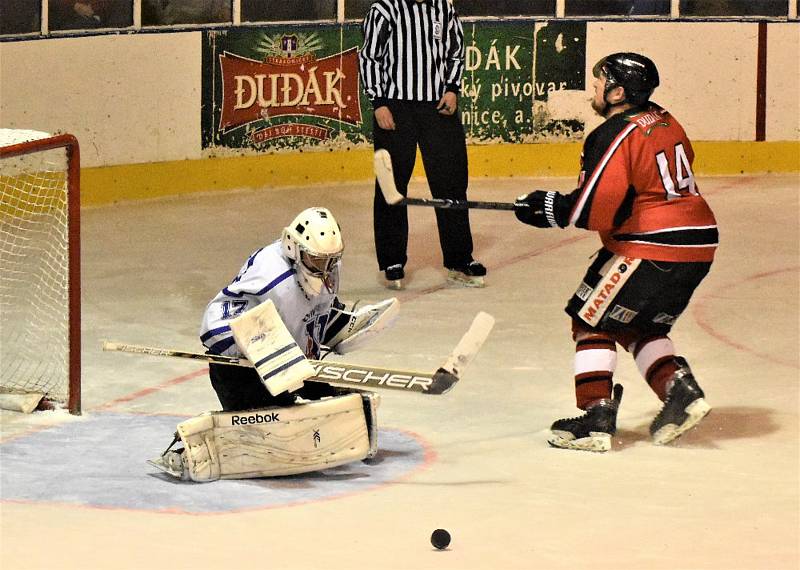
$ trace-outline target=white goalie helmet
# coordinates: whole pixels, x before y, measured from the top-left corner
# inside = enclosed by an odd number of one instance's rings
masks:
[[[323,292],[323,287],[330,293],[336,292],[336,267],[341,258],[344,247],[339,225],[328,209],[314,206],[303,211],[283,230],[282,239],[283,253],[295,266],[298,283],[308,296],[317,296]]]

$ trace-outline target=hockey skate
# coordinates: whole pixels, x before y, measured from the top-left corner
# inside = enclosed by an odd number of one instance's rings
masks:
[[[685,359],[676,356],[675,359],[680,368],[674,374],[671,380],[663,407],[651,424],[650,431],[654,443],[658,445],[664,445],[674,440],[696,425],[710,412],[711,408],[704,399],[704,393],[697,383]]]
[[[484,277],[487,272],[486,268],[479,262],[473,260],[463,267],[455,268],[448,268],[448,281],[452,283],[467,287],[480,288],[485,287]]]
[[[184,480],[188,480],[188,474],[183,461],[184,448],[180,448],[174,451],[172,448],[180,439],[176,431],[173,441],[165,451],[158,457],[152,460],[148,460],[147,463],[168,474],[178,479]]]
[[[399,264],[388,266],[384,272],[387,283],[387,288],[395,290],[401,290],[403,287],[404,271],[403,266]]]
[[[547,440],[551,446],[560,448],[598,452],[604,452],[611,449],[611,436],[616,432],[616,419],[623,388],[618,383],[614,388],[614,394],[611,400],[606,399],[600,400],[588,408],[583,416],[557,420],[551,426],[551,437]]]

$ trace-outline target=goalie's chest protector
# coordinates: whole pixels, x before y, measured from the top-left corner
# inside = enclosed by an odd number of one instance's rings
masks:
[[[269,299],[273,301],[280,317],[298,345],[308,357],[315,358],[319,357],[319,344],[325,329],[335,294],[326,291],[313,298],[307,297],[298,283],[292,266],[281,253],[281,242],[275,242],[258,254],[252,269],[257,276],[255,294],[257,302],[248,308],[264,302]],[[334,279],[338,285],[338,273]]]
[[[308,299],[297,282],[292,266],[281,253],[281,243],[277,242],[252,254],[233,281],[218,294],[208,306],[201,330],[201,341],[214,352],[231,355],[238,354],[228,322],[250,309],[268,300],[272,300],[282,320],[294,339],[306,355],[313,358],[318,358],[320,341],[324,332],[335,295],[326,291],[315,297]],[[338,289],[338,266],[334,278]],[[213,350],[216,345],[223,350]]]
[[[286,280],[281,286],[287,289],[282,295],[280,291],[272,297],[281,318],[298,345],[308,358],[318,358],[320,354],[320,345],[329,317],[335,295],[324,293],[310,300],[306,297],[294,278]],[[279,297],[280,301],[274,298]]]

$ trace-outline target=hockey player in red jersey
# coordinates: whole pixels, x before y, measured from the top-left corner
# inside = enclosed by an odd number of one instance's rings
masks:
[[[614,432],[622,385],[613,385],[617,344],[632,354],[638,368],[664,406],[649,427],[655,444],[667,444],[701,421],[710,408],[685,359],[677,355],[669,336],[672,325],[687,306],[694,291],[709,271],[719,239],[715,217],[700,193],[692,171],[694,152],[683,128],[669,112],[649,100],[659,81],[657,66],[647,57],[633,53],[615,53],[600,60],[594,67],[595,89],[592,107],[607,120],[585,138],[578,188],[568,195],[538,190],[517,199],[527,205],[514,211],[521,222],[543,228],[573,226],[598,232],[603,245],[565,309],[572,318],[573,338],[576,344],[574,367],[577,406],[586,413],[578,417],[558,420],[552,424],[549,442],[554,447],[607,452]]]

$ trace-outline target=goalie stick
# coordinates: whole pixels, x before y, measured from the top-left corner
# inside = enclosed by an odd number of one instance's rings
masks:
[[[426,206],[444,209],[469,209],[514,210],[518,208],[528,208],[529,204],[522,202],[492,202],[446,199],[428,199],[404,197],[397,189],[394,177],[390,153],[384,149],[380,149],[374,152],[374,171],[384,198],[388,205],[407,205]]]
[[[486,312],[480,312],[475,317],[470,327],[442,365],[433,373],[384,368],[340,362],[329,362],[318,360],[309,360],[317,375],[307,381],[323,382],[341,386],[386,389],[417,393],[428,395],[439,395],[449,392],[461,378],[464,368],[473,360],[488,336],[494,324],[494,318]],[[102,350],[199,360],[220,364],[253,367],[252,363],[245,358],[199,353],[107,341],[103,341]]]

